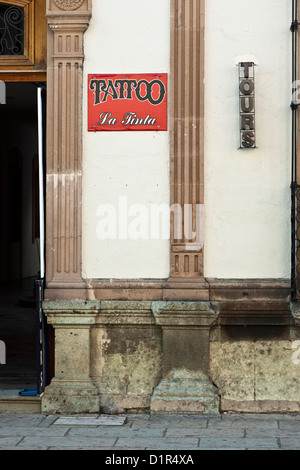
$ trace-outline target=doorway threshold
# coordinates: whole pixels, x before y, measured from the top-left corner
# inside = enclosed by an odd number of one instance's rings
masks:
[[[6,390],[8,389],[0,390],[0,413],[18,413],[22,414],[31,413],[41,413],[41,396],[34,396],[20,395],[20,389],[14,389]]]

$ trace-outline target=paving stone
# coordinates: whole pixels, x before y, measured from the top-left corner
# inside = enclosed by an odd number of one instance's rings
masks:
[[[128,423],[123,426],[123,427],[130,428],[149,429],[165,429],[169,426],[172,426],[172,424],[167,422],[157,423],[152,423],[150,422],[148,423],[135,422],[128,424]]]
[[[243,414],[237,413],[225,413],[219,416],[219,418],[223,421],[230,420],[228,421],[233,421],[242,419],[246,419],[248,421],[258,420],[261,421],[266,420],[264,421],[269,421],[281,419],[289,418],[293,415],[282,415],[275,413],[266,414],[260,413],[241,413]],[[300,419],[300,414],[299,417]]]
[[[6,427],[0,426],[0,437],[9,436],[24,436],[39,437],[60,436],[64,436],[68,432],[69,428],[47,428],[34,427],[8,426]]]
[[[3,446],[14,446],[18,444],[21,440],[22,439],[19,435],[18,437],[0,437],[0,447]]]
[[[41,427],[48,427],[52,425],[58,418],[58,416],[56,415],[47,415],[49,416],[45,416],[43,420],[38,426]]]
[[[141,428],[112,427],[101,427],[93,428],[89,427],[83,428],[82,427],[78,428],[74,428],[69,429],[68,436],[83,436],[87,437],[91,436],[108,437],[126,437],[134,440],[138,438],[159,438],[164,436],[166,429],[164,428],[147,428],[149,429]]]
[[[280,417],[280,421],[290,420],[293,421],[300,421],[300,413],[298,414],[286,414],[282,415],[281,413]]]
[[[7,446],[0,446],[0,450],[6,450],[11,451],[11,450],[15,451],[17,450],[21,451],[28,450],[36,450],[36,448],[28,447],[19,447],[13,446],[15,447]],[[48,448],[46,447],[39,447],[38,450],[48,450]]]
[[[204,437],[229,437],[240,438],[245,437],[245,431],[243,428],[231,429],[211,429],[206,428],[202,429],[188,428],[177,428],[171,427],[167,429],[165,436],[166,438],[179,437],[199,437],[197,438]]]
[[[141,451],[146,450],[146,448],[140,447],[125,447],[126,451],[132,450],[135,451]],[[121,447],[115,446],[114,445],[113,450],[124,450],[124,447]],[[110,450],[112,450],[111,448]]]
[[[224,449],[224,450],[228,449],[232,450],[243,449],[245,450],[250,448],[254,448],[258,450],[269,450],[278,449],[279,447],[278,443],[276,439],[268,438],[262,439],[240,438],[235,439],[225,438],[200,438],[200,449]]]
[[[149,421],[151,419],[151,415],[149,414],[132,413],[128,413],[127,416],[128,421],[141,421],[141,422],[145,421]]]
[[[259,438],[259,437],[263,438],[266,437],[283,438],[283,437],[299,439],[299,443],[300,441],[300,429],[298,428],[299,429],[294,431],[290,429],[286,430],[278,429],[261,430],[253,429],[247,429],[245,433],[245,437],[254,438],[254,437]]]
[[[47,437],[43,443],[39,437],[26,437],[19,443],[19,447],[34,447],[38,448],[41,446],[47,445],[47,447],[68,448],[70,447],[79,449],[88,448],[94,449],[111,448],[115,445],[116,439],[114,438],[107,438],[89,437],[86,441],[80,437],[74,437],[67,436],[63,437]],[[0,443],[1,446],[1,440]]]
[[[197,446],[191,445],[168,443],[170,442],[162,443],[161,442],[157,444],[156,443],[155,447],[147,447],[146,450],[152,450],[156,451],[163,450],[178,451],[178,453],[184,451],[200,450],[199,447],[199,442]]]
[[[195,415],[126,415],[127,421],[123,425],[107,424],[100,425],[102,418],[107,416],[97,414],[93,415],[68,416],[52,415],[47,416],[35,414],[29,415],[0,414],[0,450],[47,450],[67,449],[74,450],[88,449],[105,450],[166,450],[179,451],[208,449],[213,450],[278,450],[283,449],[300,450],[300,420],[298,415],[250,415],[240,414],[211,416]],[[108,415],[109,420],[116,419],[121,415]]]
[[[52,446],[47,448],[47,450],[53,450],[57,451],[62,450],[66,450],[70,451],[73,450],[77,451],[84,450],[91,450],[90,447],[84,446],[86,445],[80,445],[82,446],[70,447],[64,447]],[[102,447],[101,445],[101,447],[93,449],[93,450],[106,451],[111,451],[112,449],[112,447]],[[113,449],[115,449],[114,446]],[[140,450],[139,448],[138,450]],[[35,449],[36,451],[36,448]]]
[[[300,450],[300,439],[296,438],[280,438],[279,441],[280,448],[284,450]]]
[[[190,417],[180,418],[172,416],[173,417],[168,418],[164,416],[159,419],[150,419],[146,426],[147,427],[165,427],[188,428],[206,428],[208,423],[207,419],[202,417],[202,418],[198,417],[198,419]],[[136,422],[134,421],[133,425],[136,425]]]
[[[25,426],[23,427],[32,426],[38,426],[44,419],[45,418],[41,415],[29,414],[30,415],[24,414],[26,415],[20,414],[4,414],[0,413],[0,426],[6,425],[7,426]]]
[[[159,439],[155,438],[146,438],[144,439],[140,438],[136,438],[134,442],[134,446],[142,447],[148,449],[172,449],[176,447],[178,449],[179,447],[187,449],[194,449],[198,448],[199,439],[194,438],[190,438],[184,439],[184,443],[182,438],[172,438],[168,439],[164,438]],[[126,437],[124,438],[119,438],[115,444],[120,448],[125,448],[129,447],[133,445],[132,439]]]
[[[110,416],[90,417],[59,417],[54,423],[54,425],[73,426],[122,426],[126,421],[126,416],[108,415]]]
[[[288,420],[290,421],[281,421],[279,424],[279,429],[281,429],[283,431],[296,431],[294,432],[300,431],[300,422],[298,421],[292,421]]]
[[[278,429],[279,425],[277,420],[269,420],[271,421],[257,419],[253,420],[248,420],[244,418],[239,418],[241,419],[228,420],[214,421],[210,420],[208,424],[208,428],[221,429],[226,429],[241,428],[256,429],[260,430],[262,429],[266,430],[271,429]]]
[[[210,418],[206,415],[169,415],[163,414],[165,415],[153,415],[149,418],[149,422],[154,423],[160,423],[166,421],[169,423],[178,423],[182,424],[186,423],[195,424],[199,424],[201,423],[206,424],[209,419],[214,419]]]

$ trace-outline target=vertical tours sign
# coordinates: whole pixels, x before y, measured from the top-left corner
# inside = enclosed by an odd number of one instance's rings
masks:
[[[240,148],[256,148],[255,129],[255,97],[254,74],[254,68],[255,64],[252,62],[241,62],[239,65],[239,92],[240,114]]]

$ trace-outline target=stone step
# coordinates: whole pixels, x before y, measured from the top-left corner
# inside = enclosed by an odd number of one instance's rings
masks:
[[[19,394],[20,388],[15,390],[0,390],[0,413],[18,413],[20,414],[41,413],[41,397],[35,396],[20,396]]]

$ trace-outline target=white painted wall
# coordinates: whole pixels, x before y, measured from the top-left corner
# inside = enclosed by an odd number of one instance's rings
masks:
[[[205,204],[206,222],[205,245],[205,273],[206,277],[229,278],[288,278],[290,274],[290,195],[291,111],[289,107],[291,100],[291,34],[289,29],[291,22],[291,2],[279,0],[207,0],[206,5],[205,111]],[[255,72],[256,100],[256,135],[258,148],[254,150],[239,150],[239,118],[237,63],[241,60],[253,60],[257,65]]]
[[[220,278],[290,278],[290,190],[291,112],[289,106],[291,99],[291,2],[279,0],[206,0],[205,75],[205,276]],[[119,197],[128,196],[128,204],[169,203],[169,137],[167,132],[108,132],[88,133],[86,120],[84,124],[83,195],[83,276],[98,278],[163,278],[169,275],[169,240],[99,240],[96,233],[97,223],[97,206],[110,202],[118,207]],[[169,72],[169,0],[95,0],[93,4],[93,18],[85,36],[84,97],[84,116],[87,116],[87,73],[132,73]],[[239,116],[237,63],[241,60],[252,60],[257,64],[255,77],[256,95],[256,136],[258,149],[252,150],[239,150]]]
[[[96,231],[97,223],[102,219],[96,216],[99,204],[113,204],[119,213],[119,198],[127,197],[128,209],[133,204],[144,204],[149,210],[152,203],[169,204],[169,132],[136,131],[131,132],[104,132],[88,133],[86,120],[84,124],[83,193],[83,277],[88,278],[156,278],[167,277],[169,273],[169,241],[164,239],[158,240],[131,239],[123,240],[98,240]],[[90,26],[85,36],[84,97],[87,97],[87,75],[91,73],[100,74],[121,73],[169,73],[169,0],[113,0],[95,0],[93,4],[93,15]],[[87,99],[84,98],[84,116],[87,116]],[[134,221],[135,216],[129,216],[128,221]]]

